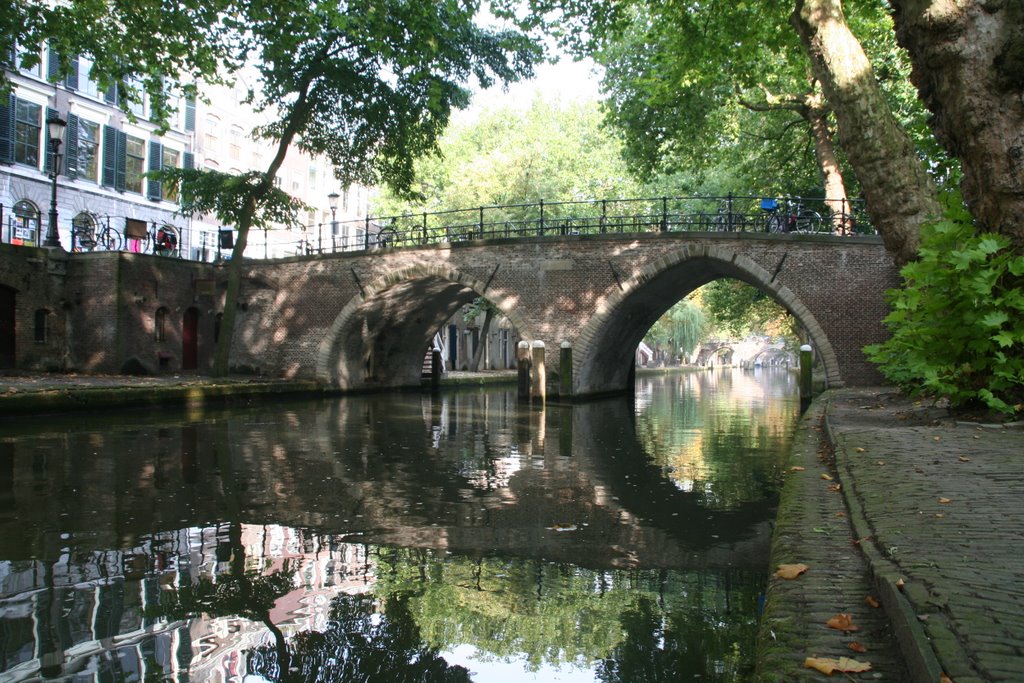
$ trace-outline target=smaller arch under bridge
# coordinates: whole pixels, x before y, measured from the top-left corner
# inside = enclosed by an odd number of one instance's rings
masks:
[[[873,383],[880,379],[861,351],[864,345],[886,339],[884,290],[898,285],[898,271],[878,237],[669,232],[480,240],[410,249],[384,249],[246,263],[233,354],[235,361],[289,377],[318,379],[344,390],[419,386],[424,353],[433,334],[462,306],[483,295],[509,318],[524,339],[546,344],[549,385],[560,373],[557,348],[567,340],[573,347],[572,388],[576,397],[626,390],[636,347],[650,326],[683,296],[718,278],[734,278],[755,286],[786,308],[806,331],[831,386]]]

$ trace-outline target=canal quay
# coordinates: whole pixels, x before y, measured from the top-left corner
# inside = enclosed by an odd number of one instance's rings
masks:
[[[359,592],[359,571],[377,574],[377,584],[439,573],[432,530],[440,524],[448,536],[444,542],[465,549],[446,569],[460,590],[475,582],[473,595],[492,596],[500,577],[526,570],[483,551],[490,543],[515,548],[522,558],[534,554],[567,562],[561,554],[568,544],[590,557],[567,577],[565,566],[535,559],[528,572],[539,595],[550,591],[570,605],[576,579],[601,585],[600,593],[582,592],[579,605],[650,592],[649,612],[632,613],[631,630],[644,631],[645,620],[662,623],[634,652],[620,652],[603,667],[601,680],[644,680],[645,663],[659,659],[666,641],[696,649],[711,647],[709,633],[697,630],[689,639],[673,640],[666,625],[676,620],[720,622],[739,612],[732,634],[753,628],[746,668],[733,669],[728,647],[694,680],[1024,681],[1024,430],[1019,426],[959,421],[928,402],[913,402],[886,387],[829,390],[815,399],[804,413],[790,412],[788,436],[771,442],[785,449],[777,461],[731,480],[759,481],[776,471],[782,480],[775,518],[764,523],[749,515],[765,508],[756,491],[714,517],[674,495],[695,493],[681,483],[680,465],[665,468],[635,467],[622,461],[632,446],[620,440],[615,421],[639,404],[661,400],[639,392],[633,407],[572,407],[572,411],[594,411],[587,425],[592,435],[566,428],[564,416],[546,423],[531,417],[515,418],[508,425],[519,445],[512,452],[536,472],[490,466],[468,472],[463,461],[457,472],[472,481],[486,481],[471,506],[415,502],[430,509],[420,529],[394,524],[383,531],[356,518],[375,516],[402,497],[396,488],[407,479],[444,500],[467,497],[466,491],[452,492],[436,473],[417,474],[393,459],[394,451],[407,447],[397,434],[374,433],[369,449],[387,456],[376,484],[368,483],[361,502],[331,499],[335,492],[327,483],[316,484],[288,522],[293,528],[319,529],[335,504],[354,517],[344,536],[332,537],[328,560],[304,568],[351,566],[341,597]],[[193,411],[182,429],[180,474],[197,491],[211,468],[202,429],[187,425],[208,408],[220,422],[217,406],[275,406],[255,414],[245,424],[275,423],[282,412],[299,440],[280,442],[270,450],[278,462],[269,464],[285,496],[295,472],[281,459],[291,446],[300,459],[311,458],[309,451],[361,448],[313,436],[313,444],[298,438],[312,432],[302,417],[290,415],[291,403],[348,401],[331,396],[315,383],[235,378],[220,381],[200,377],[0,376],[0,429],[55,422],[57,431],[79,410],[85,419],[128,406]],[[6,593],[0,597],[0,610],[10,617],[1,681],[60,677],[60,648],[36,646],[36,672],[24,661],[18,665],[18,624],[28,619],[37,635],[52,630],[55,643],[68,635],[49,620],[76,610],[68,591],[50,606],[39,597],[32,603],[35,616],[17,615],[27,604]],[[405,419],[433,424],[433,444],[458,438],[458,449],[497,447],[495,421],[486,427],[460,425],[457,413],[422,415],[368,405],[356,418],[328,410],[317,422],[340,423],[338,434],[355,434],[363,422],[402,425]],[[202,561],[230,569],[239,556],[254,555],[250,536],[259,530],[264,545],[288,544],[275,525],[248,525],[215,534],[191,559],[180,553],[176,571],[186,574]],[[149,555],[138,551],[117,556],[116,566],[86,577],[83,567],[104,562],[90,549],[92,559],[78,566],[80,576],[61,579],[78,587],[103,584],[109,574],[139,575],[167,568],[171,540],[154,532],[150,537]],[[545,669],[544,662],[528,665],[528,676],[510,678],[498,661],[465,663],[474,680],[596,680],[589,669]],[[437,653],[410,649],[389,624],[356,619],[363,607],[353,596],[345,625],[361,624],[390,647],[438,665]],[[151,619],[142,630],[150,636],[174,627],[179,659],[183,649],[217,650],[210,633],[190,643],[172,609],[163,628]],[[281,653],[243,628],[251,671],[275,671]],[[725,594],[725,612],[658,611],[674,595],[705,595],[709,603]],[[194,529],[213,513],[200,498],[184,503],[163,523]],[[600,467],[603,485],[584,484],[576,467],[598,445],[617,455]],[[126,437],[104,436],[102,425],[86,437],[93,450],[129,448],[146,431],[148,418]],[[601,622],[601,609],[550,622],[544,628],[557,630],[570,622],[579,630],[600,633],[620,626]],[[725,418],[704,416],[704,433],[677,438],[680,451],[698,441],[727,438]],[[108,548],[138,534],[133,521],[116,530],[98,529],[87,548]],[[235,494],[252,498],[255,518],[266,504],[258,473],[237,481]],[[513,492],[526,503],[514,508],[507,482],[526,475],[555,480],[549,489],[522,488]],[[452,596],[441,590],[431,604],[436,611],[448,609],[485,618],[488,605],[462,602],[437,606]],[[251,436],[236,428],[230,435],[212,437],[211,452],[230,447],[254,449]],[[528,533],[521,518],[556,509],[566,522]],[[53,445],[39,441],[32,457],[33,482],[19,480],[17,486],[40,486],[42,471],[51,465],[41,453]],[[92,623],[119,619],[127,624],[129,607],[115,613],[97,596]],[[679,406],[668,399],[668,412],[637,428],[638,442],[661,421],[678,419]],[[451,384],[486,384],[511,380],[506,376],[457,375]],[[175,489],[157,455],[150,475],[164,492]],[[738,519],[752,529],[768,529],[764,546],[746,533],[729,537]],[[202,662],[191,661],[191,680],[235,680],[202,668]],[[629,512],[604,520],[600,507],[620,501]],[[103,664],[110,680],[131,680],[131,672]],[[167,426],[151,427],[162,445],[177,438]],[[83,661],[103,661],[104,651],[63,654]],[[671,518],[643,497],[675,502]],[[157,645],[134,644],[153,661],[162,659]],[[672,526],[680,515],[693,537],[680,539]],[[0,490],[0,503],[20,496],[10,482]],[[548,447],[572,459],[541,457],[546,428]],[[346,463],[374,470],[366,452]],[[70,472],[61,485],[66,492],[72,484],[88,487],[86,476],[77,482]],[[462,662],[463,652],[442,651],[447,662]],[[408,510],[391,511],[404,524],[415,518]],[[147,514],[148,499],[138,498],[136,518]],[[478,517],[460,524],[442,519],[445,515]],[[760,557],[764,567],[746,567],[742,558]],[[753,431],[761,445],[768,443],[763,424]],[[808,664],[839,667],[830,677]],[[366,543],[379,544],[373,569]],[[0,580],[15,574],[0,558]],[[586,651],[585,637],[563,648]],[[427,608],[412,600],[403,608],[413,613]],[[464,680],[447,673],[422,680]],[[786,579],[776,568],[800,566]],[[350,650],[368,661],[381,654]],[[321,471],[325,483],[344,475]],[[759,603],[758,614],[744,611],[745,604]],[[285,607],[271,608],[270,617],[276,620]],[[16,545],[19,539],[0,539],[0,546]],[[670,471],[675,487],[660,481]],[[62,552],[54,547],[42,549],[42,555]],[[702,654],[676,655],[689,662]],[[653,575],[632,568],[650,565]],[[658,552],[659,543],[679,551]],[[420,559],[407,563],[403,551]],[[4,442],[16,437],[0,437],[0,456]],[[452,634],[431,634],[441,641]]]

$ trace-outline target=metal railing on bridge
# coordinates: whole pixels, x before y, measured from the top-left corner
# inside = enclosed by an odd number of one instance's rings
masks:
[[[772,197],[729,195],[720,197],[670,197],[526,203],[395,215],[321,224],[306,229],[299,252],[310,254],[383,248],[398,248],[489,239],[654,232],[750,232],[849,235],[874,233],[860,200],[793,197]]]
[[[876,234],[860,200],[795,197],[772,197],[730,194],[723,196],[692,196],[523,203],[361,218],[308,225],[282,239],[281,231],[252,231],[246,258],[271,258],[286,255],[306,255],[388,248],[406,248],[489,239],[658,232],[743,232],[750,233],[855,235]],[[223,230],[189,235],[190,248],[184,248],[183,236],[167,226],[151,226],[152,253],[208,261],[209,255],[224,256]],[[92,233],[73,225],[71,250],[134,250],[137,245],[111,230],[109,217],[105,224],[100,220]],[[9,215],[4,232],[10,242],[19,243],[14,236],[40,230],[19,230]],[[166,236],[173,237],[173,248],[167,248]],[[271,240],[270,233],[277,233],[277,239]],[[262,241],[251,236],[262,234]]]

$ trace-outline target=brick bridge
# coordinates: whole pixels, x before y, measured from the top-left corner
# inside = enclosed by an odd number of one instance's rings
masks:
[[[496,305],[514,324],[524,339],[546,342],[549,374],[558,373],[558,346],[565,340],[573,345],[573,393],[581,396],[626,388],[636,347],[650,326],[679,299],[708,282],[723,277],[738,279],[764,290],[797,318],[816,350],[830,386],[879,381],[859,349],[886,336],[880,321],[887,310],[882,291],[897,284],[897,270],[878,238],[747,234],[652,233],[648,234],[556,237],[478,242],[413,249],[253,263],[248,270],[235,359],[290,375],[316,377],[346,389],[418,385],[426,342],[461,306],[482,295]]]
[[[784,234],[655,232],[479,240],[409,249],[380,249],[245,263],[232,365],[247,366],[269,375],[319,379],[346,390],[419,386],[427,341],[461,306],[483,295],[507,316],[525,340],[545,342],[549,383],[558,376],[558,347],[567,340],[573,347],[573,394],[582,396],[625,390],[630,379],[635,349],[649,327],[684,295],[717,278],[734,278],[756,286],[784,306],[807,332],[830,386],[871,383],[880,379],[861,351],[863,345],[884,339],[885,289],[898,285],[897,270],[878,237]],[[28,265],[0,267],[0,289],[18,293],[18,366],[49,364],[31,330],[32,307],[44,307],[60,319],[49,324],[54,344],[61,345],[62,365],[84,371],[120,371],[128,360],[156,372],[209,368],[226,275],[223,266],[126,253],[72,254],[64,262],[41,265],[43,250],[9,247],[4,253],[26,253]],[[34,277],[18,270],[47,268],[47,288],[20,286]],[[183,336],[195,345],[191,354],[182,350]]]

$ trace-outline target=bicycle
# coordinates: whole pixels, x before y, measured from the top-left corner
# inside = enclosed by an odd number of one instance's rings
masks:
[[[767,232],[777,234],[794,232],[799,233],[810,233],[819,231],[822,223],[821,215],[813,210],[805,208],[800,198],[786,200],[786,211],[778,212],[778,201],[772,198],[766,198],[761,200],[761,208],[770,214],[765,222],[765,228]]]
[[[116,251],[120,249],[122,244],[122,237],[120,232],[110,226],[110,220],[108,216],[104,225],[97,230],[97,221],[93,216],[86,220],[77,220],[72,222],[72,252],[91,252],[96,250],[109,251]]]
[[[153,243],[153,254],[163,256],[180,256],[180,233],[174,226],[165,224],[155,231]]]

